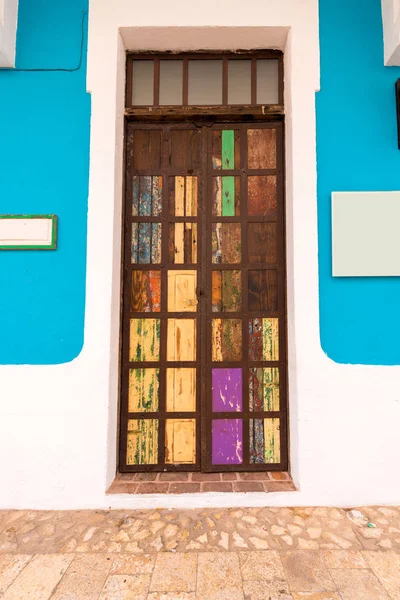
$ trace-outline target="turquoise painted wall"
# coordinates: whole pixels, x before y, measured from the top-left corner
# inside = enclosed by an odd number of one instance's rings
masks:
[[[83,345],[86,262],[86,232],[89,156],[90,98],[85,91],[86,25],[81,69],[73,72],[57,71],[78,66],[81,43],[81,15],[87,8],[87,0],[20,0],[17,44],[17,71],[0,71],[0,213],[56,213],[59,217],[59,246],[56,252],[9,251],[0,253],[1,275],[0,323],[0,364],[52,364],[70,361],[78,355]],[[380,0],[320,0],[321,90],[317,95],[318,206],[321,344],[328,356],[340,363],[383,364],[400,364],[400,278],[331,278],[330,198],[331,190],[400,190],[400,152],[397,148],[394,91],[394,82],[400,75],[400,69],[384,68]],[[23,72],[18,69],[56,69],[56,71]]]
[[[397,134],[394,85],[400,74],[400,68],[385,68],[383,61],[383,36],[380,0],[320,0],[321,90],[317,95],[317,137],[320,315],[322,347],[329,357],[340,363],[389,365],[400,364],[400,278],[332,278],[331,273],[331,237],[330,196],[332,191],[400,190],[400,151],[397,146]]]
[[[1,289],[0,306],[0,364],[52,364],[70,361],[80,353],[83,343],[85,298],[87,213],[89,154],[90,97],[86,92],[86,39],[87,17],[84,22],[83,61],[79,70],[72,72],[58,71],[78,67],[82,38],[82,12],[87,13],[87,0],[19,0],[16,71],[0,70],[0,213],[56,213],[59,218],[59,242],[57,251],[5,251],[0,254]],[[24,72],[17,69],[56,69],[56,71],[38,71]]]

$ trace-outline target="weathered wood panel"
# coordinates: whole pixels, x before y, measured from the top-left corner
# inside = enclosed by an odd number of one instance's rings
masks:
[[[169,262],[175,264],[197,264],[197,223],[173,223],[169,225]]]
[[[139,264],[159,264],[161,261],[161,239],[162,227],[161,223],[133,222],[132,228],[131,262]]]
[[[212,312],[222,312],[222,271],[212,271]]]
[[[167,361],[192,361],[196,360],[196,323],[195,319],[168,319],[167,338]]]
[[[162,212],[162,176],[133,176],[133,189],[132,212],[132,216],[159,216]]]
[[[249,262],[253,264],[260,264],[275,265],[277,262],[277,241],[276,222],[264,222],[262,223],[248,223],[248,244]]]
[[[223,263],[228,264],[235,264],[241,262],[241,227],[240,223],[212,223],[212,262],[215,264],[219,264]]]
[[[261,360],[270,361],[275,361],[279,360],[279,339],[278,318],[256,318],[249,321],[249,359],[255,361]]]
[[[176,216],[184,216],[185,198],[185,178],[182,176],[178,176],[174,178],[175,185],[174,190],[175,192],[174,197],[172,200],[172,214]]]
[[[158,460],[158,420],[154,419],[133,419],[128,421],[127,444],[127,454],[126,459],[127,465],[146,465],[157,464]]]
[[[240,419],[219,419],[212,421],[212,464],[216,465],[242,464],[243,460],[243,421]]]
[[[190,412],[196,410],[196,368],[168,368],[167,371],[166,398],[166,410],[169,412]]]
[[[249,456],[250,464],[265,464],[264,450],[264,428],[263,419],[249,419]]]
[[[249,424],[250,461],[253,464],[273,464],[280,463],[281,458],[280,447],[280,420],[277,418],[270,419],[250,419]]]
[[[160,374],[159,369],[147,368],[129,369],[128,412],[154,412],[158,411],[159,405],[159,380]]]
[[[146,271],[132,270],[132,276],[130,302],[130,310],[133,312],[160,312],[161,283],[161,271],[155,270]]]
[[[198,180],[196,176],[189,176],[185,177],[181,176],[169,177],[169,214],[172,216],[188,216],[193,217],[197,216],[198,188]]]
[[[240,178],[232,176],[219,176],[212,179],[212,210],[214,216],[236,216],[240,215]]]
[[[212,166],[214,170],[218,170],[223,169],[225,170],[240,169],[240,130],[214,130],[212,133]]]
[[[168,270],[168,312],[195,312],[197,309],[197,298],[196,294],[197,282],[197,270]]]
[[[271,419],[264,419],[264,435],[265,439],[264,446],[264,453],[265,463],[279,463],[281,459],[280,456],[280,419],[276,418]]]
[[[248,275],[248,305],[249,311],[278,311],[278,285],[277,270],[249,270]]]
[[[186,176],[186,185],[185,208],[185,216],[189,216],[193,217],[197,216],[198,189],[197,177],[193,176]]]
[[[229,361],[240,361],[242,357],[242,323],[241,319],[212,319],[212,359],[214,362]]]
[[[249,407],[251,411],[280,411],[279,369],[274,367],[272,368],[252,368],[249,372]]]
[[[248,214],[250,216],[266,216],[270,218],[276,218],[277,214],[277,197],[276,176],[248,176],[248,196],[247,200]]]
[[[248,129],[247,133],[248,147],[248,169],[276,169],[276,130],[273,128],[266,128],[264,129]]]
[[[186,171],[198,169],[201,167],[201,153],[202,141],[201,130],[181,130],[178,129],[170,131],[169,158],[169,166],[173,169],[180,169]]]
[[[196,423],[195,419],[166,419],[166,426],[165,444],[166,444],[165,462],[169,464],[194,464],[196,461]]]
[[[162,134],[161,130],[147,130],[139,129],[133,131],[132,136],[133,136],[132,155],[128,156],[128,160],[131,159],[133,163],[133,168],[138,171],[143,170],[159,170],[161,167],[161,138]]]
[[[160,319],[152,319],[130,319],[130,347],[129,356],[131,362],[158,361],[160,353]]]
[[[242,368],[219,368],[217,369],[212,369],[212,408],[213,412],[239,412],[243,410],[242,393]]]
[[[212,308],[213,312],[240,312],[242,307],[241,273],[241,271],[233,270],[228,270],[224,271],[212,271]]]

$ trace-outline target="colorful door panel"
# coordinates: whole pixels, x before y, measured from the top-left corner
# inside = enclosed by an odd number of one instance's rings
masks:
[[[120,471],[211,471],[282,470],[288,468],[287,445],[286,318],[282,128],[282,123],[244,123],[213,125],[175,124],[143,125],[128,122],[127,148],[122,356],[122,378]]]
[[[207,442],[208,469],[212,471],[237,470],[269,470],[287,468],[286,383],[286,314],[284,224],[282,146],[282,129],[276,126],[253,124],[233,127],[229,135],[223,126],[215,126],[209,145],[208,171],[211,190],[207,197],[211,226],[207,236],[207,250],[208,288],[212,290],[207,305],[208,339],[206,346],[208,351],[207,417],[208,421]]]

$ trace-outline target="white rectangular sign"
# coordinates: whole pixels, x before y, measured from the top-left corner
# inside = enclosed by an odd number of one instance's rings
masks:
[[[54,215],[0,215],[0,249],[4,250],[9,249],[55,249],[57,240],[57,217]]]
[[[347,277],[356,276],[400,276],[400,192],[332,192],[332,276],[343,276]]]

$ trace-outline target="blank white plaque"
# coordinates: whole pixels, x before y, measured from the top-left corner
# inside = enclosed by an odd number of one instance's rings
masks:
[[[56,249],[57,237],[57,217],[54,215],[0,215],[0,250],[15,249]]]
[[[334,277],[387,276],[400,276],[400,192],[332,192],[332,273]]]

